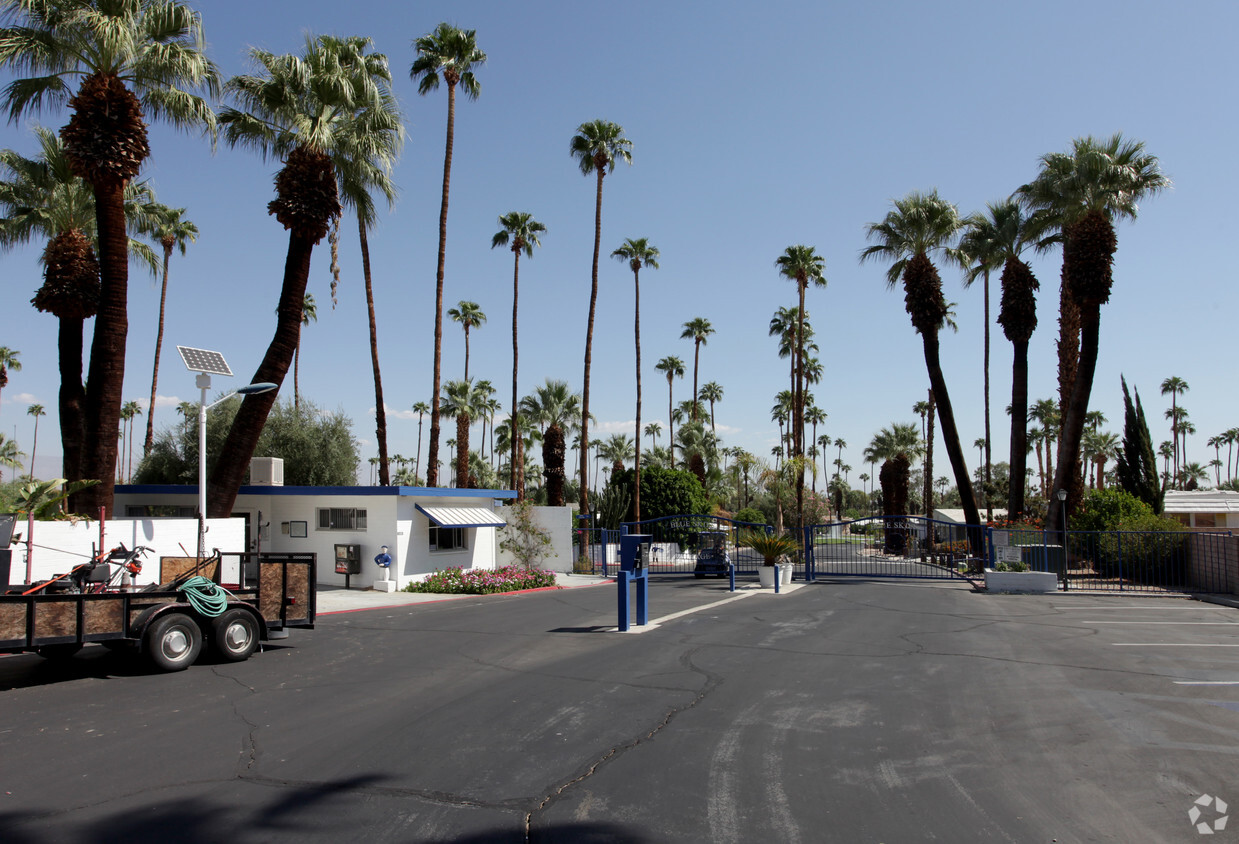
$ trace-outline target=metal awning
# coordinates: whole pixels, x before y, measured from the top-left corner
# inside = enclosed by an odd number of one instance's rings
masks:
[[[416,509],[425,514],[432,522],[441,527],[475,528],[480,527],[501,527],[507,524],[505,520],[493,510],[487,508],[473,507],[425,507],[419,504],[415,504]]]

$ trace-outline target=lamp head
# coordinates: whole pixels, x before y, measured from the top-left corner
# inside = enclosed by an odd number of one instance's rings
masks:
[[[264,393],[278,389],[278,385],[271,382],[258,382],[237,388],[236,393],[242,395],[254,395]]]
[[[1068,496],[1068,492],[1064,489],[1059,489],[1056,494],[1056,496],[1059,502],[1065,502]]]

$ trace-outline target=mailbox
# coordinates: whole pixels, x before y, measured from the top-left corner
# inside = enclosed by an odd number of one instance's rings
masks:
[[[348,575],[361,574],[361,546],[356,544],[335,544],[335,573]]]

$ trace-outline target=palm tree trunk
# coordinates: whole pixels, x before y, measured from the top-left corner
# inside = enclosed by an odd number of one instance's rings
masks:
[[[940,365],[937,331],[922,334],[925,358],[937,408],[938,418],[941,426],[943,443],[947,451],[961,498],[973,558],[984,557],[980,518],[958,433],[948,392]]]
[[[796,488],[797,526],[799,533],[803,534],[804,522],[803,497],[804,493],[803,435],[804,419],[804,310],[806,284],[798,279],[797,284],[799,300],[798,308],[797,347],[795,351],[796,361],[796,378],[794,398],[793,442],[795,455],[800,461],[796,468]]]
[[[363,267],[363,275],[368,314],[370,346],[375,389],[376,407],[376,435],[378,447],[379,467],[379,485],[384,486],[390,485],[390,476],[388,466],[386,417],[380,370],[378,351],[377,331],[367,230],[359,211],[358,216],[359,237]]]
[[[935,424],[935,397],[932,387],[928,390],[927,431],[925,436],[926,448],[926,454],[923,466],[924,475],[922,484],[923,504],[926,519],[932,519],[933,513],[934,438]],[[927,543],[932,549],[932,532],[927,532]]]
[[[695,338],[694,365],[693,394],[693,398],[691,408],[691,421],[697,421],[697,411],[698,393],[699,353],[701,341],[700,338]]]
[[[471,422],[470,416],[458,415],[456,419],[457,434],[456,479],[457,488],[470,488],[469,453],[469,429]]]
[[[207,493],[207,517],[220,518],[229,516],[268,415],[278,395],[278,389],[265,393],[249,395],[244,398],[210,475]],[[251,382],[269,382],[282,385],[294,357],[304,306],[304,298],[314,240],[293,230],[290,236],[275,334]]]
[[[438,487],[438,454],[440,431],[440,408],[443,300],[447,227],[451,165],[454,135],[455,84],[448,81],[448,111],[439,231],[439,238],[436,281],[436,298],[434,332],[433,378],[430,437],[428,449],[427,487]]]
[[[157,336],[152,379],[151,395],[147,410],[147,420],[143,452],[144,456],[149,455],[153,445],[153,409],[156,398],[158,375],[165,324],[165,317],[166,297],[168,285],[170,259],[172,252],[172,245],[164,245],[163,272],[159,312]]]
[[[1069,404],[1063,412],[1063,431],[1059,446],[1059,459],[1054,478],[1054,490],[1065,489],[1069,492],[1067,505],[1059,502],[1056,495],[1051,495],[1047,521],[1052,530],[1062,530],[1065,523],[1063,510],[1065,505],[1069,509],[1074,505],[1079,483],[1078,473],[1072,471],[1078,457],[1097,359],[1099,344],[1099,305],[1091,305],[1087,309],[1081,308],[1081,339],[1079,363]]]
[[[641,467],[642,402],[641,353],[640,330],[640,302],[639,269],[634,268],[634,289],[635,293],[634,324],[636,380],[636,392],[635,451],[632,508],[631,521],[641,521],[640,495]]]
[[[674,437],[673,400],[673,394],[672,379],[673,373],[669,372],[668,377],[669,398],[668,401],[669,447],[669,460],[671,469],[675,468],[674,448],[675,450]]]
[[[299,412],[299,350],[301,335],[301,326],[299,322],[297,333],[297,339],[293,359],[294,387],[294,409]]]
[[[114,494],[114,471],[118,456],[118,440],[115,434],[119,427],[123,388],[128,319],[127,310],[128,248],[124,212],[124,182],[118,180],[94,186],[101,287],[99,303],[92,342],[84,407],[84,424],[83,477],[99,479],[100,483],[82,492],[80,504],[86,513],[96,515],[101,507],[111,513]]]
[[[1023,514],[1025,505],[1024,497],[1027,451],[1028,358],[1029,341],[1013,342],[1014,354],[1012,373],[1011,430],[1010,441],[1011,445],[1008,499],[1008,520],[1016,520]]]
[[[511,442],[510,457],[510,487],[518,492],[518,502],[523,497],[518,487],[518,477],[520,470],[518,466],[520,455],[518,444],[519,437],[517,433],[519,429],[518,416],[519,405],[518,396],[518,369],[519,357],[518,334],[519,267],[520,250],[518,245],[514,244],[513,306],[512,313],[512,345],[513,353],[512,376],[512,409],[510,419]]]
[[[59,366],[61,381],[58,403],[62,446],[62,474],[70,482],[83,479],[82,453],[84,438],[84,414],[85,392],[82,381],[83,355],[83,320],[61,317],[59,321],[58,344]],[[75,502],[73,512],[82,512],[84,505],[79,507]]]
[[[592,359],[592,338],[595,319],[598,285],[598,266],[600,250],[602,193],[604,173],[603,166],[596,166],[597,175],[595,225],[595,237],[592,266],[591,293],[588,314],[582,398],[582,422],[580,436],[581,447],[579,507],[581,516],[589,513],[588,486],[589,475],[588,468],[588,456],[589,444],[588,431],[591,363]]]
[[[418,436],[417,455],[415,461],[415,476],[419,475],[420,467],[420,459],[423,423],[419,414],[419,425]]]
[[[983,292],[984,310],[984,346],[983,357],[984,379],[984,415],[985,437],[984,471],[985,497],[987,512],[987,521],[992,521],[993,515],[989,488],[991,481],[991,464],[992,460],[991,441],[990,392],[990,335],[991,331],[990,308],[989,269],[984,270],[984,288]]]

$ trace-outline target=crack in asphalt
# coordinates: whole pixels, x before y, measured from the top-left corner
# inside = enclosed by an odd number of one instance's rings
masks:
[[[568,790],[590,778],[604,765],[633,749],[651,740],[671,723],[678,714],[690,710],[699,704],[722,684],[722,679],[694,664],[692,659],[699,647],[685,652],[680,659],[681,665],[705,678],[706,683],[691,701],[684,705],[671,707],[660,722],[643,735],[613,746],[600,756],[581,774],[561,784],[549,793],[524,817],[524,841],[529,843],[535,815],[542,812]]]

